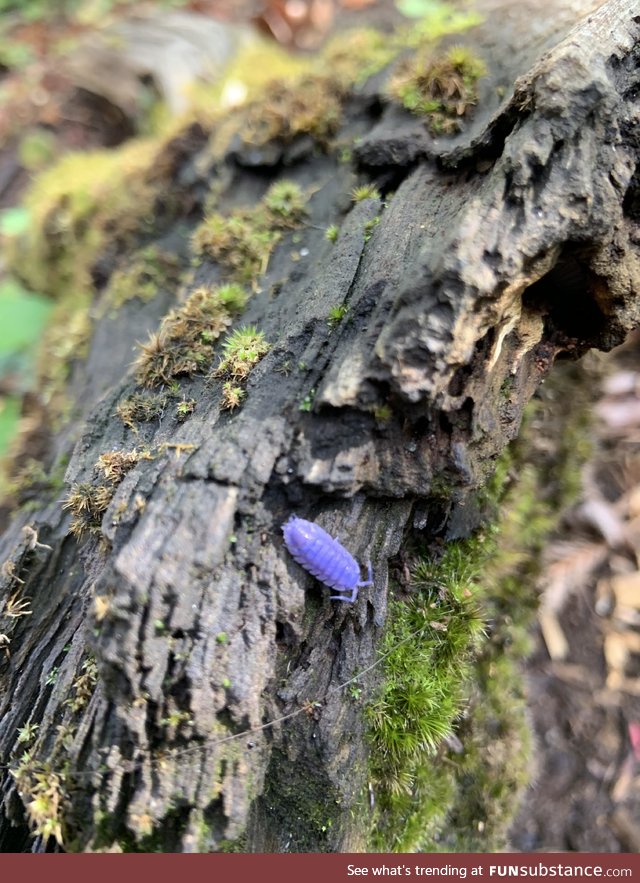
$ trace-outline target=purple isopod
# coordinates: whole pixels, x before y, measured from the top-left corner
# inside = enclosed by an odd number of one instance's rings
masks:
[[[329,598],[352,603],[356,600],[359,588],[373,584],[371,564],[368,564],[368,580],[360,581],[360,568],[357,562],[341,544],[317,524],[292,515],[282,527],[285,545],[292,556],[300,565],[328,587],[350,594],[339,594]]]

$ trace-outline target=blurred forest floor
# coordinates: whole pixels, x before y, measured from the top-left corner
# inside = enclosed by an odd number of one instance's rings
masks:
[[[592,388],[591,454],[585,466],[578,503],[564,517],[559,534],[546,551],[539,582],[542,600],[534,651],[527,665],[530,712],[537,743],[536,775],[511,834],[512,848],[522,850],[640,851],[640,567],[640,336],[608,356],[588,357],[574,381]],[[260,38],[279,42],[285,49],[302,54],[316,50],[335,29],[361,24],[383,26],[401,18],[423,16],[438,0],[178,0],[150,3],[109,0],[0,0],[0,242],[22,233],[31,220],[20,199],[31,178],[71,150],[117,147],[129,138],[156,134],[171,120],[186,112],[190,100],[203,101],[238,42]],[[50,301],[3,274],[0,263],[0,454],[6,451],[19,423],[35,374],[35,348],[49,314]],[[562,445],[551,427],[545,425],[539,435],[540,446]]]

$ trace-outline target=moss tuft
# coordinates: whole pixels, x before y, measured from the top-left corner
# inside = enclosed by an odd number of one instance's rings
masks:
[[[280,180],[272,185],[267,192],[263,201],[267,210],[275,220],[276,224],[282,227],[296,226],[304,219],[306,212],[305,206],[306,200],[302,190],[298,184],[287,180]]]
[[[347,305],[343,304],[334,306],[330,309],[327,323],[332,331],[348,314],[349,309]]]
[[[228,380],[223,383],[222,390],[222,398],[220,406],[222,410],[234,410],[239,407],[246,396],[246,392],[243,388],[232,381]]]
[[[478,80],[487,74],[486,64],[467,47],[453,46],[444,55],[431,59],[419,55],[404,64],[392,82],[390,88],[392,97],[400,101],[407,110],[424,117],[433,134],[454,134],[461,129],[462,120],[478,102]]]
[[[281,238],[283,231],[298,226],[305,216],[305,199],[301,188],[293,182],[282,180],[276,182],[270,187],[259,205],[249,209],[240,209],[230,216],[214,213],[206,217],[193,234],[192,243],[195,254],[207,256],[220,263],[232,280],[244,284],[255,284],[257,277],[265,272],[272,249]]]
[[[87,533],[95,534],[99,533],[103,515],[107,509],[116,490],[112,485],[94,484],[87,482],[82,482],[72,485],[68,495],[63,501],[62,505],[64,510],[69,510],[73,516],[69,531],[74,537],[81,538]]]
[[[339,227],[336,225],[330,225],[325,232],[325,237],[327,241],[334,243],[337,241],[339,234]]]
[[[270,344],[266,341],[263,332],[259,331],[253,326],[245,326],[235,330],[223,344],[223,357],[215,372],[216,377],[227,377],[235,381],[245,380],[254,366],[259,362],[270,349]]]
[[[165,393],[148,394],[142,393],[135,393],[119,401],[115,412],[125,425],[135,431],[137,430],[137,424],[141,422],[148,422],[163,415],[170,397]]]
[[[35,179],[25,199],[25,205],[31,216],[31,222],[25,235],[11,240],[8,254],[10,267],[33,290],[59,297],[82,294],[92,289],[90,269],[108,238],[129,237],[152,211],[158,190],[147,174],[157,148],[153,141],[132,141],[117,151],[100,151],[68,154]]]
[[[352,190],[351,195],[352,199],[355,203],[369,199],[380,199],[380,194],[376,186],[372,184],[367,184],[356,187]]]
[[[159,331],[152,333],[146,343],[139,345],[140,353],[135,362],[136,375],[140,384],[149,387],[168,385],[179,376],[189,376],[206,371],[211,361],[215,342],[231,323],[231,313],[226,305],[222,303],[217,290],[202,286],[193,291],[181,307],[173,310],[163,319]]]
[[[134,260],[126,267],[115,271],[111,277],[102,306],[102,311],[110,310],[115,311],[121,308],[123,304],[134,298],[144,301],[153,300],[161,287],[174,287],[179,282],[179,262],[174,256],[160,252],[155,246],[149,246],[142,249]]]

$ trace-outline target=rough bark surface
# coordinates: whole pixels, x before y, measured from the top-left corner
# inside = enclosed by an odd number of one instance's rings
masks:
[[[69,818],[76,820],[76,848],[108,848],[115,843],[167,851],[215,850],[240,837],[246,851],[334,851],[364,849],[363,825],[352,820],[367,785],[367,747],[360,705],[349,701],[341,685],[374,663],[387,609],[388,565],[408,529],[454,537],[470,531],[476,515],[464,505],[507,442],[517,434],[523,407],[558,355],[615,346],[639,320],[637,292],[640,275],[638,89],[640,21],[635,0],[611,0],[603,5],[579,1],[541,5],[486,3],[489,22],[464,37],[490,65],[476,112],[460,136],[433,140],[420,120],[379,98],[387,73],[376,77],[347,100],[339,140],[359,139],[353,166],[301,143],[258,150],[236,146],[223,166],[212,167],[197,131],[186,145],[174,183],[200,201],[216,174],[221,176],[221,205],[250,204],[281,174],[315,190],[300,240],[280,243],[242,321],[258,324],[273,347],[250,376],[247,400],[237,413],[220,411],[220,389],[196,377],[181,386],[198,407],[184,424],[169,415],[132,433],[114,414],[118,401],[136,387],[128,368],[134,343],[154,328],[176,295],[169,291],[143,306],[134,301],[96,324],[89,358],[72,379],[80,420],[52,442],[52,454],[62,455],[85,420],[66,473],[66,482],[93,481],[96,458],[110,450],[176,445],[137,465],[120,484],[102,522],[102,536],[80,543],[67,534],[70,519],[55,499],[35,512],[17,511],[0,542],[3,577],[0,613],[19,584],[32,601],[32,616],[0,620],[12,653],[0,657],[0,758],[5,765],[22,752],[16,734],[28,721],[39,723],[33,754],[44,759],[54,751],[57,728],[74,716],[74,735],[67,746]],[[280,526],[292,512],[315,521],[343,540],[360,562],[372,561],[375,581],[352,606],[328,601],[328,592],[297,566],[283,548]],[[4,850],[26,848],[28,829],[13,777],[3,773],[0,843]],[[68,704],[90,649],[97,663],[98,684],[77,713]],[[364,176],[393,198],[351,204],[348,193]],[[204,262],[193,284],[216,282],[220,268]],[[348,306],[348,321],[329,327],[328,312],[339,303]],[[177,227],[162,244],[183,251],[189,238]],[[329,827],[312,814],[313,799],[333,808]],[[324,240],[323,229],[339,221],[341,233],[335,245]],[[379,215],[382,219],[367,242],[363,225]],[[377,669],[360,680],[366,693],[375,687]],[[390,407],[390,419],[376,419],[381,404]],[[299,408],[314,389],[310,412]]]

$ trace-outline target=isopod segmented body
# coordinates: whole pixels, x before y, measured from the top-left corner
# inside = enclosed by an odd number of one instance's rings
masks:
[[[356,600],[359,588],[373,584],[371,564],[368,565],[368,578],[365,582],[360,579],[360,567],[350,553],[336,540],[317,524],[294,516],[289,519],[282,527],[285,544],[292,557],[305,569],[324,584],[343,593],[329,597],[333,599],[352,603]]]

